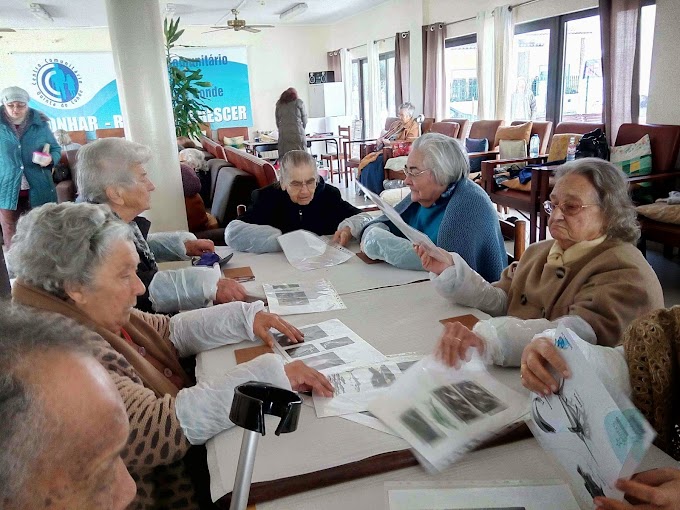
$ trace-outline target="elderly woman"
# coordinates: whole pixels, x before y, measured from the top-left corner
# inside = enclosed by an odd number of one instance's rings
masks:
[[[495,281],[508,262],[496,212],[488,197],[481,188],[468,179],[469,167],[468,159],[461,145],[455,139],[436,133],[420,136],[414,143],[405,168],[406,178],[404,182],[411,190],[411,194],[394,207],[406,223],[425,234],[438,246],[445,250],[458,253],[467,264],[489,281]],[[368,257],[385,261],[400,268],[416,270],[424,270],[421,262],[413,246],[384,215],[366,225],[361,236],[362,250]],[[358,238],[364,224],[351,218],[336,236],[339,241],[353,235]]]
[[[211,214],[206,211],[205,204],[200,194],[201,188],[201,181],[197,173],[204,170],[205,163],[205,159],[202,151],[194,148],[187,148],[179,151],[179,157],[180,165],[187,217],[189,231],[195,233],[218,228],[219,224],[216,218]]]
[[[276,104],[275,111],[275,115],[276,125],[279,132],[278,143],[278,151],[280,160],[290,151],[295,150],[304,150],[306,146],[305,135],[305,129],[308,118],[306,108],[304,103],[298,96],[296,89],[291,87],[285,90],[281,95]]]
[[[387,131],[382,136],[377,146],[378,150],[365,156],[361,161],[358,169],[357,178],[367,188],[377,194],[383,191],[384,167],[384,163],[382,149],[383,146],[389,146],[396,141],[413,141],[419,136],[419,129],[418,124],[414,118],[415,108],[411,103],[408,102],[401,105],[398,112],[399,120],[392,123]]]
[[[5,247],[10,247],[16,224],[20,214],[31,207],[37,207],[45,203],[58,201],[50,167],[60,159],[61,149],[50,130],[47,117],[40,112],[28,107],[29,95],[24,89],[15,86],[6,88],[0,92],[0,174],[0,225],[2,229]],[[47,156],[35,163],[33,159],[34,152],[42,152],[47,143]]]
[[[78,150],[82,145],[78,143],[73,142],[68,131],[61,129],[59,129],[53,132],[56,140],[62,148],[62,151]]]
[[[534,336],[563,323],[588,342],[611,346],[617,345],[627,324],[640,315],[663,306],[663,295],[657,276],[635,245],[640,233],[624,174],[608,162],[594,158],[585,158],[562,166],[557,172],[557,179],[549,200],[543,205],[550,215],[548,224],[552,239],[531,245],[520,259],[505,270],[500,280],[492,284],[481,279],[457,253],[445,254],[449,261],[443,264],[419,249],[423,266],[432,272],[431,277],[438,292],[456,303],[480,309],[495,318],[479,321],[471,331],[457,322],[448,326],[437,347],[438,355],[451,365],[464,358],[469,347],[475,347],[496,364],[518,367],[523,349]]]
[[[166,232],[149,235],[150,222],[139,215],[150,208],[150,194],[155,188],[146,173],[145,165],[151,158],[150,148],[121,138],[104,138],[86,145],[79,150],[77,179],[79,192],[84,201],[109,205],[114,213],[133,228],[139,261],[137,274],[147,290],[137,298],[137,307],[143,311],[172,312],[208,306],[212,302],[218,304],[245,299],[246,295],[244,288],[234,280],[221,278],[219,272],[203,268],[193,268],[159,271],[157,262],[180,260],[190,260],[191,256],[198,256],[215,250],[211,240],[199,240],[189,232]]]
[[[277,239],[280,235],[303,228],[318,235],[334,234],[343,220],[352,216],[357,216],[356,223],[366,222],[370,218],[365,214],[360,214],[360,210],[343,200],[337,188],[326,185],[323,179],[319,178],[314,159],[306,151],[296,150],[287,153],[281,161],[280,181],[253,192],[253,203],[243,215],[229,223],[225,232],[226,243],[238,251],[261,253],[281,251]]]
[[[200,445],[218,433],[233,426],[228,416],[235,386],[255,379],[293,390],[310,389],[327,396],[333,395],[330,383],[319,373],[301,363],[283,364],[280,357],[270,354],[238,366],[219,379],[194,385],[182,368],[178,359],[226,344],[261,339],[271,346],[274,340],[269,330],[275,328],[294,342],[303,340],[301,332],[275,315],[266,313],[262,302],[225,304],[178,314],[172,317],[134,311],[136,297],[144,292],[144,285],[135,273],[139,259],[132,228],[112,214],[106,205],[62,203],[46,205],[27,214],[19,222],[13,246],[8,256],[10,266],[18,277],[12,294],[15,302],[68,316],[102,337],[94,354],[111,375],[127,408],[131,432],[123,458],[137,484],[136,508],[192,508],[192,488],[181,460],[192,445]]]

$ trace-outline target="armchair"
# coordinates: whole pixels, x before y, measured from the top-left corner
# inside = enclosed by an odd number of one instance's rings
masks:
[[[443,119],[438,122],[451,122],[459,124],[460,128],[457,137],[460,140],[464,141],[468,137],[470,129],[470,120],[462,118],[458,119]]]

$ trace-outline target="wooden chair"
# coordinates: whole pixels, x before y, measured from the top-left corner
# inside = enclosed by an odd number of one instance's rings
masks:
[[[112,137],[125,138],[124,128],[111,128],[107,129],[97,129],[95,132],[97,139],[102,138]]]
[[[470,120],[462,118],[456,119],[450,118],[452,119],[443,119],[438,122],[451,122],[459,124],[460,128],[457,137],[460,140],[464,141],[468,136],[470,130],[471,124]]]
[[[508,262],[511,263],[519,260],[526,249],[526,222],[523,220],[517,220],[513,223],[503,219],[499,219],[501,231],[504,239],[513,241],[513,253],[508,253]]]
[[[431,132],[432,127],[435,122],[435,118],[429,118],[425,117],[421,125],[420,135],[421,134],[425,134]]]
[[[435,133],[439,133],[452,138],[458,138],[458,134],[460,129],[460,126],[457,122],[437,122],[433,123],[430,129],[430,132]]]
[[[87,132],[83,130],[78,130],[76,131],[68,131],[68,134],[71,139],[72,143],[77,143],[81,145],[83,145],[87,144],[88,140],[87,139]]]
[[[345,146],[345,142],[351,140],[351,136],[350,132],[351,130],[350,126],[345,127],[339,126],[338,129],[339,135],[338,146],[338,152],[328,153],[321,154],[321,161],[329,161],[329,170],[330,182],[333,182],[333,177],[334,173],[338,173],[340,183],[342,179],[341,175],[343,171],[343,167],[342,163],[346,158],[344,154]],[[337,172],[334,172],[333,161],[338,161],[338,167]],[[344,166],[345,179],[347,182],[347,168]]]

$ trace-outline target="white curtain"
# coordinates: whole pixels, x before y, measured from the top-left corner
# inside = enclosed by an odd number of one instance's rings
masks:
[[[384,128],[384,124],[381,122],[380,97],[379,51],[378,44],[373,41],[369,41],[367,45],[368,53],[368,88],[369,96],[368,100],[369,104],[368,121],[366,134],[368,138],[376,138],[380,136],[381,132]]]
[[[510,5],[497,7],[493,11],[494,37],[495,43],[493,68],[494,72],[495,98],[495,119],[501,119],[506,120],[510,119],[509,110],[509,77],[512,69],[511,62],[514,28],[513,15]]]
[[[477,115],[480,120],[489,119],[493,119],[495,112],[495,97],[496,97],[494,80],[494,53],[495,49],[494,38],[494,20],[491,12],[482,11],[477,14],[477,54],[478,98],[478,110]]]
[[[345,115],[351,118],[352,106],[352,61],[351,52],[345,48],[341,48],[340,52],[342,75],[342,80],[344,85],[345,99]]]

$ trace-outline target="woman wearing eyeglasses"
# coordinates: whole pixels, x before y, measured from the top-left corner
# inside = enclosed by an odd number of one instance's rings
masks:
[[[56,192],[51,171],[52,165],[60,160],[61,148],[51,131],[46,117],[40,112],[28,107],[29,95],[24,89],[14,86],[6,88],[0,92],[0,156],[0,225],[2,229],[5,246],[9,249],[19,215],[30,208],[57,201]],[[42,152],[45,144],[49,144],[48,155],[33,163],[33,152]]]
[[[277,238],[281,235],[295,230],[304,229],[319,235],[327,235],[334,234],[343,220],[355,215],[366,221],[360,210],[343,200],[338,189],[332,186],[327,186],[323,179],[319,178],[315,162],[310,154],[301,150],[288,151],[281,161],[280,181],[253,192],[252,204],[243,215],[229,223],[225,231],[225,242],[237,251],[260,253],[281,251]]]
[[[438,292],[456,303],[477,308],[494,317],[478,322],[471,331],[458,323],[448,324],[436,350],[443,361],[451,365],[469,357],[468,349],[473,346],[490,361],[503,366],[519,366],[523,348],[536,336],[563,323],[588,343],[614,346],[618,344],[627,325],[638,316],[664,306],[662,290],[656,274],[636,247],[640,232],[624,173],[602,159],[586,158],[563,165],[557,172],[554,189],[544,207],[550,214],[548,225],[552,239],[530,245],[519,262],[515,262],[504,271],[499,281],[490,284],[480,278],[457,253],[446,254],[449,263],[442,263],[418,249],[424,267],[428,270]]]
[[[507,258],[496,212],[486,193],[469,179],[469,162],[464,150],[456,139],[437,133],[429,133],[420,137],[414,142],[405,167],[406,178],[404,182],[410,189],[410,195],[396,205],[395,209],[407,224],[427,235],[433,243],[447,251],[458,253],[467,264],[489,281],[496,281],[507,264]],[[360,237],[362,250],[369,258],[383,260],[401,269],[423,270],[423,266],[413,246],[386,216],[380,216],[366,225],[352,217],[342,224],[334,239],[342,242],[351,236]]]

